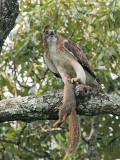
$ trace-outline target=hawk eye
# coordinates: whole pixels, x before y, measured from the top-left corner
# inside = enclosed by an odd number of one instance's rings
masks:
[[[48,31],[45,31],[45,34],[48,34]]]

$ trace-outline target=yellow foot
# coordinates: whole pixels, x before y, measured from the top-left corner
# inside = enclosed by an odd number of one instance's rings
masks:
[[[77,78],[72,78],[67,80],[69,81],[73,84],[74,84],[78,85],[80,81],[80,79],[76,77]]]

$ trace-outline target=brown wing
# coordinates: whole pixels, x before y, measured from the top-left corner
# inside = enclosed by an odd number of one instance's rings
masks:
[[[96,77],[96,76],[91,67],[89,62],[88,61],[88,60],[81,48],[78,47],[76,43],[70,40],[66,41],[65,40],[64,46],[68,51],[72,52],[73,55],[77,58],[79,62],[88,73],[90,73],[99,83],[99,81]]]

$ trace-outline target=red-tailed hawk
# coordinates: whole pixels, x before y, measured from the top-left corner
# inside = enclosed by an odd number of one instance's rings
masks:
[[[45,31],[43,38],[44,42],[44,46],[45,50],[44,57],[46,63],[49,69],[53,72],[56,77],[58,77],[62,78],[63,82],[66,83],[68,79],[71,79],[71,82],[78,81],[82,84],[83,84],[99,89],[102,93],[102,90],[98,80],[97,80],[96,76],[91,67],[83,51],[82,50],[76,43],[69,39],[68,40],[58,35],[58,33],[54,30],[47,30],[49,31]]]
[[[50,31],[45,31],[45,33],[43,37],[45,50],[44,57],[46,63],[49,69],[53,72],[55,76],[62,78],[63,81],[65,85],[64,86],[64,92],[63,103],[59,110],[59,118],[57,122],[53,125],[55,127],[60,126],[67,118],[70,114],[69,129],[69,136],[70,134],[68,149],[67,154],[70,154],[76,147],[79,141],[80,137],[79,123],[77,118],[76,111],[76,105],[75,90],[75,86],[73,82],[77,81],[81,83],[95,88],[101,91],[102,91],[101,87],[84,53],[78,46],[75,42],[71,41],[59,36],[55,30],[48,30]]]

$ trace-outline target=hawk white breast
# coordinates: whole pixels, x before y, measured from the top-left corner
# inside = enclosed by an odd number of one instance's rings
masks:
[[[45,50],[44,57],[46,63],[49,69],[53,72],[55,76],[62,78],[63,82],[66,83],[68,79],[71,79],[71,81],[78,81],[83,84],[85,84],[92,87],[100,87],[97,79],[95,74],[92,69],[89,63],[87,58],[82,50],[83,49],[80,49],[76,43],[71,40],[68,40],[58,35],[58,33],[54,30],[47,30],[49,31],[45,31],[43,38],[44,42],[44,46]]]

